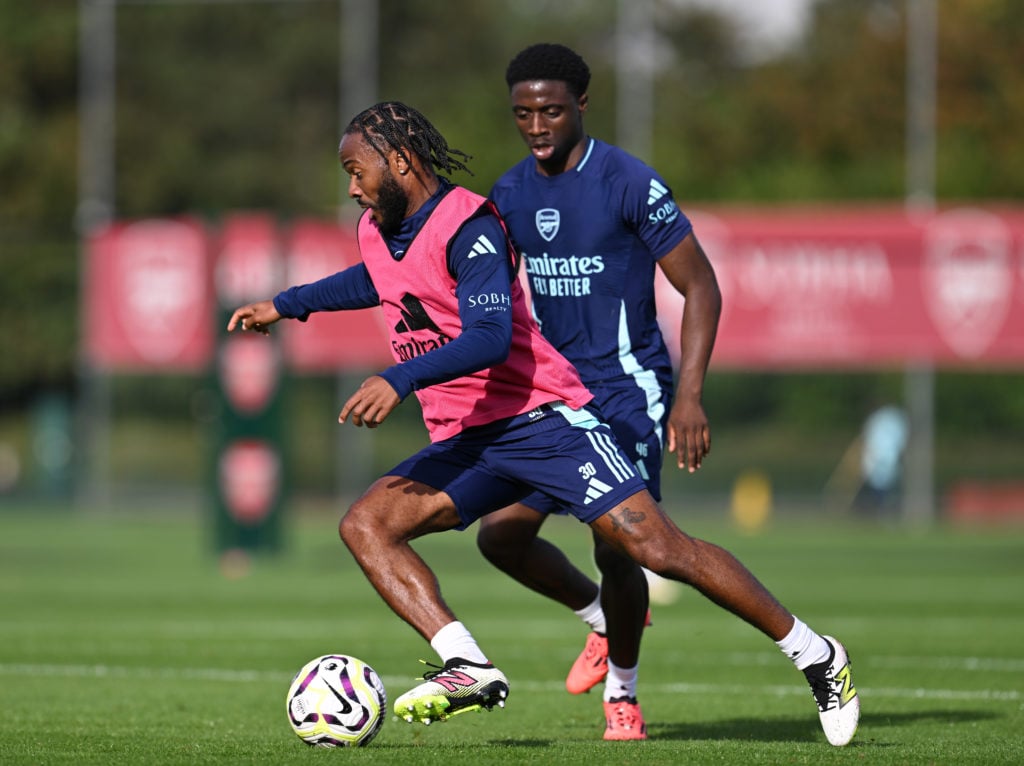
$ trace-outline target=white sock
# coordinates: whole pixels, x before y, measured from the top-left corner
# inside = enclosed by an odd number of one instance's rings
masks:
[[[618,667],[609,660],[608,665],[608,671],[605,683],[603,698],[605,702],[622,697],[636,698],[636,692],[638,676],[638,665],[628,669]]]
[[[601,607],[599,590],[597,595],[593,601],[585,607],[579,610],[574,610],[574,613],[582,619],[585,623],[589,625],[592,631],[602,634],[606,634],[606,623],[605,616]]]
[[[475,663],[488,664],[487,659],[466,627],[460,621],[455,621],[446,625],[435,634],[429,643],[444,663],[453,658],[458,657]]]
[[[788,635],[780,641],[776,642],[779,647],[800,671],[812,665],[826,661],[831,651],[829,644],[819,635],[813,631],[799,619],[794,617],[794,625]]]

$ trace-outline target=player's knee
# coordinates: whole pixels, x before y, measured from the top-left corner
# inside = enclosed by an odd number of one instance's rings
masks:
[[[637,564],[654,573],[664,577],[673,577],[673,575],[668,573],[672,568],[670,559],[663,550],[656,546],[647,546],[637,551],[636,560]]]
[[[639,565],[627,555],[618,551],[602,540],[595,541],[594,556],[595,563],[604,578],[621,579],[639,571]]]
[[[500,533],[490,524],[481,524],[477,534],[477,546],[482,555],[490,562],[496,565],[500,562],[503,552],[503,547]]]
[[[516,566],[525,556],[530,546],[536,538],[538,530],[537,526],[514,515],[498,512],[482,520],[477,536],[477,546],[486,559],[494,565],[506,571]]]
[[[689,544],[669,544],[669,541],[661,538],[653,538],[632,549],[631,554],[636,563],[653,573],[665,578],[691,584],[699,567],[697,551]]]
[[[350,515],[350,512],[346,512],[339,521],[338,527],[339,537],[346,546],[351,549],[355,548],[355,539],[357,531],[357,525]]]
[[[339,522],[339,536],[348,548],[354,552],[364,548],[375,539],[379,538],[380,532],[379,525],[374,523],[375,514],[368,511],[361,501],[357,501],[348,509]]]
[[[504,572],[511,573],[520,567],[525,555],[526,546],[520,538],[512,537],[504,537],[500,529],[496,528],[482,528],[478,533],[477,542],[478,548],[487,561]]]

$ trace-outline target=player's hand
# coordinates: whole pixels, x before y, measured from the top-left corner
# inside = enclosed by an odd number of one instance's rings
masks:
[[[350,417],[353,425],[374,428],[381,424],[390,413],[401,401],[398,395],[392,387],[382,376],[372,376],[364,381],[359,388],[348,400],[342,409],[338,419],[340,423],[345,423]]]
[[[282,318],[274,306],[272,300],[266,300],[247,305],[236,310],[228,322],[227,329],[230,333],[238,327],[244,331],[254,331],[265,335],[269,334],[269,326]]]
[[[676,455],[677,468],[686,468],[691,474],[699,469],[704,458],[709,454],[711,446],[710,431],[706,414],[700,402],[694,399],[678,398],[671,411],[668,424],[667,446],[668,452]]]

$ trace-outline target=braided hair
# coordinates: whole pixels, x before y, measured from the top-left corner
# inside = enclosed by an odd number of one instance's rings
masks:
[[[506,71],[506,81],[510,91],[516,83],[527,81],[544,80],[562,81],[566,83],[571,94],[578,98],[586,93],[590,79],[590,70],[583,58],[566,46],[550,43],[540,43],[528,47],[516,55],[509,64]]]
[[[365,110],[352,119],[345,131],[345,135],[360,133],[369,144],[385,159],[391,150],[397,151],[406,162],[411,164],[409,153],[417,155],[424,163],[448,174],[459,169],[473,175],[463,160],[471,160],[471,155],[449,147],[446,140],[420,112],[400,102],[390,101],[379,103]]]

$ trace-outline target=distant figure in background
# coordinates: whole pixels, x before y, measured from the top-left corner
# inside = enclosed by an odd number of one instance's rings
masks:
[[[906,415],[902,409],[894,405],[885,405],[872,412],[865,422],[862,435],[861,469],[862,483],[855,502],[855,507],[861,511],[888,515],[897,511],[901,494],[902,463],[909,436],[909,425]]]

